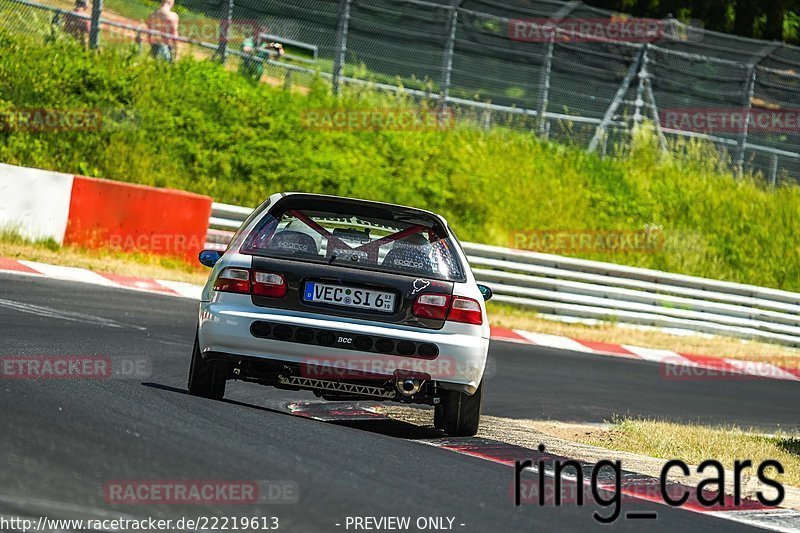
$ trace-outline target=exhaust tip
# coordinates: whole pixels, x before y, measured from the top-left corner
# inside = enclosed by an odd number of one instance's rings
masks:
[[[421,389],[422,381],[418,379],[410,378],[399,380],[397,382],[397,387],[400,393],[406,396],[412,396],[417,393]]]

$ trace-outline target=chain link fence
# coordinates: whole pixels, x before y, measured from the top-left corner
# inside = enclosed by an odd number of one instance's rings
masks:
[[[406,94],[452,110],[456,117],[484,128],[500,125],[527,129],[544,137],[581,146],[603,153],[628,139],[633,126],[644,119],[654,122],[662,147],[680,138],[700,138],[714,143],[735,169],[759,171],[770,184],[800,181],[800,48],[712,32],[673,19],[647,20],[627,18],[574,1],[526,0],[179,0],[174,9],[180,16],[179,38],[175,39],[176,54],[221,61],[230,69],[250,68],[258,62],[257,76],[271,84],[308,84],[312,76],[323,75],[337,91],[345,84],[357,84]],[[144,23],[157,4],[152,0],[96,0],[77,15],[91,25],[87,46],[136,46],[146,51],[151,41],[165,36]],[[74,5],[68,0],[0,0],[0,26],[12,31],[60,32]],[[286,55],[278,56],[247,48],[248,38],[282,44]]]

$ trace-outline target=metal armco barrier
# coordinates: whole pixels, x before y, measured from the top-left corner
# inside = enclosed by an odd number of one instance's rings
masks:
[[[800,293],[689,276],[615,264],[471,243],[462,243],[476,278],[496,292],[493,301],[533,308],[540,313],[564,317],[601,320],[629,324],[671,328],[757,340],[800,347]],[[211,249],[224,250],[233,233],[252,210],[248,208],[217,203],[213,203],[206,246]]]

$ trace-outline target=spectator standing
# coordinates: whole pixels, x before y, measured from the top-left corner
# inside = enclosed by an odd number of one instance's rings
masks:
[[[84,48],[87,47],[91,23],[87,0],[76,0],[73,10],[64,16],[64,21],[63,28],[65,32],[73,36],[82,42]]]
[[[177,59],[177,42],[179,23],[179,15],[171,10],[174,5],[174,0],[161,0],[161,6],[148,17],[147,22],[148,29],[166,35],[158,35],[148,34],[148,40],[151,46],[151,56],[155,58],[171,62]]]
[[[259,81],[263,75],[264,69],[264,62],[269,59],[278,59],[284,55],[284,51],[283,46],[279,43],[272,42],[268,43],[261,37],[261,32],[257,30],[253,36],[243,40],[242,47],[242,52],[252,57],[248,57],[242,58],[239,71],[243,75],[255,81]]]

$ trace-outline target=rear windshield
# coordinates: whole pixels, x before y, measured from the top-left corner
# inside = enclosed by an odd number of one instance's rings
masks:
[[[357,215],[350,212],[288,209],[280,212],[266,214],[244,241],[241,253],[270,257],[292,259],[386,272],[396,274],[410,275],[450,281],[464,281],[464,272],[455,250],[456,242],[436,220],[426,220],[418,216],[403,221],[394,218]]]

